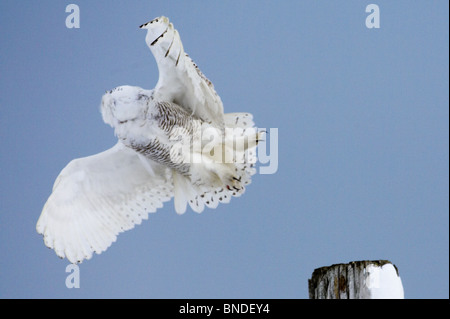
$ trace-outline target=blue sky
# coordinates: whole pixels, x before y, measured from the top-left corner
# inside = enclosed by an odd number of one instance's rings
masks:
[[[449,294],[449,82],[449,1],[161,1],[72,1],[80,7],[80,29],[69,29],[65,27],[67,1],[7,1],[0,2],[0,134],[3,143],[0,152],[0,298],[308,298],[307,281],[315,268],[357,260],[388,259],[398,266],[407,298],[448,298]],[[121,235],[109,250],[80,265],[80,289],[68,289],[65,285],[67,260],[59,260],[35,231],[35,225],[57,175],[70,160],[108,150],[116,141],[112,129],[102,122],[99,107],[103,92],[122,84],[153,88],[158,78],[157,67],[138,26],[162,14],[170,18],[181,35],[185,49],[214,84],[227,112],[252,112],[259,128],[278,128],[278,171],[271,175],[256,175],[244,196],[200,215],[190,211],[178,217],[171,201],[141,225]],[[366,29],[366,5],[376,3],[380,9],[380,29]]]

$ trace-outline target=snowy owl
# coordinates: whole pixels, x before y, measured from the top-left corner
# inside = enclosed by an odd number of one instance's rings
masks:
[[[121,86],[106,92],[101,100],[101,111],[104,122],[112,126],[118,139],[117,144],[110,149],[95,155],[73,160],[61,171],[54,184],[52,192],[45,205],[36,226],[38,233],[43,235],[45,245],[55,250],[57,255],[75,264],[104,251],[115,241],[119,233],[131,229],[173,197],[175,210],[179,214],[183,214],[188,206],[194,211],[200,213],[205,207],[216,208],[219,203],[228,203],[232,197],[241,196],[255,171],[256,154],[255,149],[262,135],[254,126],[251,113],[224,114],[222,102],[211,83],[184,51],[179,34],[166,17],[159,17],[139,27],[147,30],[146,42],[156,60],[159,72],[159,79],[153,91],[131,86]]]

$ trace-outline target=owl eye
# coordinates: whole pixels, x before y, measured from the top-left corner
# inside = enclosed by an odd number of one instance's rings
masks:
[[[148,99],[148,96],[143,94],[139,94],[138,96],[138,100],[144,99]]]

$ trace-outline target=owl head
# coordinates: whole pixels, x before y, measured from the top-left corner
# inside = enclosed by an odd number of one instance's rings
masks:
[[[152,90],[145,90],[141,88],[132,86],[120,86],[108,91],[103,95],[101,105],[101,111],[104,122],[115,128],[119,125],[127,122],[142,119],[145,114],[152,96]]]

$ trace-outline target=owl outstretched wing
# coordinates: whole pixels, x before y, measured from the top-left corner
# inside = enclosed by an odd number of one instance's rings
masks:
[[[109,150],[92,156],[73,160],[62,170],[55,182],[52,193],[46,203],[36,226],[37,232],[43,235],[46,246],[55,250],[56,254],[62,258],[66,257],[70,262],[75,263],[91,258],[94,252],[99,253],[103,252],[114,242],[119,233],[130,229],[148,217],[148,212],[154,212],[173,196],[173,188],[169,170],[142,157],[119,142]]]
[[[159,72],[159,78],[154,91],[156,98],[165,101],[175,103],[183,107],[196,116],[206,122],[215,124],[219,129],[224,127],[224,113],[222,101],[216,92],[211,81],[207,79],[190,57],[185,52],[178,32],[168,18],[164,17],[158,17],[140,26],[141,29],[147,29],[146,42],[156,60]]]

